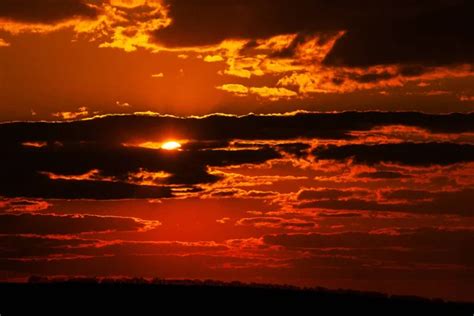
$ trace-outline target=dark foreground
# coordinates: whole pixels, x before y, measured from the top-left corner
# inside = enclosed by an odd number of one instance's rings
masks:
[[[247,312],[251,315],[254,310],[277,311],[286,311],[293,315],[301,314],[316,315],[338,315],[343,313],[349,315],[474,315],[474,303],[458,303],[404,296],[391,296],[379,293],[350,291],[346,290],[329,290],[321,288],[301,289],[295,287],[234,283],[225,283],[213,281],[166,281],[162,280],[146,281],[141,279],[113,280],[79,279],[52,281],[33,277],[29,283],[0,283],[0,315],[45,315],[58,314],[67,315],[71,314],[96,315],[102,310],[108,315],[113,312],[125,313],[132,315],[164,315],[186,311],[196,313],[218,312],[222,314],[231,314],[235,312]]]

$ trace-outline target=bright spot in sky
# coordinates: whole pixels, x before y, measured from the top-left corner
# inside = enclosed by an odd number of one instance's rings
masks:
[[[162,144],[161,149],[168,150],[176,150],[180,148],[181,148],[181,144],[175,141],[169,141]]]

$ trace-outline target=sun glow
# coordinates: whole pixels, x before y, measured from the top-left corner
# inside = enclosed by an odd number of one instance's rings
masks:
[[[167,142],[166,142],[161,145],[161,149],[168,150],[177,150],[181,148],[181,144],[175,141],[169,141]]]

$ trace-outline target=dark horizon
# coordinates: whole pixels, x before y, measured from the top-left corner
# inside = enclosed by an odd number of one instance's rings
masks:
[[[302,287],[338,288],[474,302],[474,36],[471,25],[474,18],[474,2],[466,0],[399,1],[254,0],[0,0],[0,230],[0,282],[26,281],[32,274],[44,277],[123,277],[236,281],[246,283],[287,284]]]
[[[76,304],[77,300],[76,295],[80,295],[83,302],[75,311],[89,310],[97,306],[107,307],[108,311],[123,311],[130,308],[137,312],[142,312],[151,302],[175,309],[177,300],[186,301],[188,306],[195,312],[203,308],[208,312],[217,308],[221,311],[224,304],[232,304],[239,299],[239,304],[234,311],[263,307],[268,311],[290,308],[294,312],[301,312],[316,308],[320,311],[330,310],[334,313],[362,312],[366,315],[379,315],[381,311],[386,315],[398,315],[403,312],[439,314],[462,315],[469,315],[474,307],[474,303],[458,302],[404,295],[392,295],[375,292],[364,292],[345,289],[301,288],[295,286],[252,283],[248,284],[237,281],[229,282],[210,280],[167,280],[156,278],[149,280],[141,278],[109,278],[105,279],[91,278],[47,278],[31,276],[27,284],[13,283],[0,283],[0,289],[7,293],[7,303],[2,307],[5,312],[17,313],[29,308],[13,303],[15,295],[26,295],[31,298],[30,302],[42,306],[35,311],[44,311],[53,314],[63,310],[57,307],[53,300],[62,300],[63,304]],[[214,305],[205,303],[209,298],[218,303]]]

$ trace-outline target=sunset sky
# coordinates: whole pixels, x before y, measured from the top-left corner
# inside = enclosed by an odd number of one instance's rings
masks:
[[[472,30],[474,2],[466,0],[397,1],[361,0],[0,0],[0,130],[2,165],[0,169],[0,281],[22,281],[33,275],[55,276],[146,277],[208,279],[356,289],[474,301],[474,38]]]

